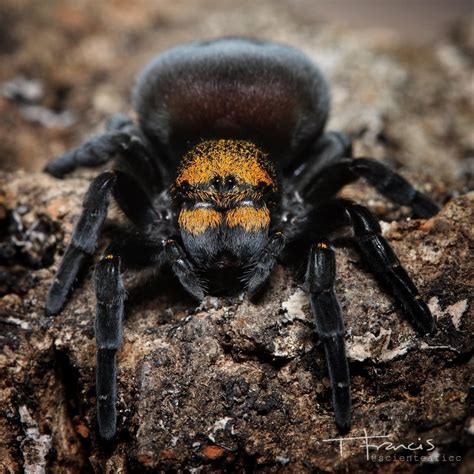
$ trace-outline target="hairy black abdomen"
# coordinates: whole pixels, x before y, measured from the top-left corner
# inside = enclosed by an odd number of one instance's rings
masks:
[[[150,139],[161,149],[169,149],[168,159],[177,162],[185,150],[201,139],[217,138],[239,138],[251,140],[267,149],[286,163],[301,152],[323,129],[328,116],[329,104],[328,87],[318,68],[305,55],[290,47],[260,41],[237,38],[229,38],[205,42],[194,43],[174,48],[156,57],[148,66],[139,79],[134,95],[134,104],[139,115],[140,125]]]

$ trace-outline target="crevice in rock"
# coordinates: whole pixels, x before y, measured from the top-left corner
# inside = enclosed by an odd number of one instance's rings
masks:
[[[60,350],[54,350],[54,373],[56,381],[60,386],[53,396],[58,397],[62,397],[62,401],[56,402],[60,405],[59,410],[63,409],[65,418],[64,425],[70,425],[60,427],[56,435],[56,442],[61,442],[67,444],[61,448],[67,448],[72,455],[70,461],[66,460],[66,465],[70,462],[72,466],[80,466],[83,472],[93,472],[89,459],[93,449],[91,429],[84,420],[85,416],[85,408],[82,403],[80,398],[82,391],[81,379],[79,371],[73,365],[66,351]]]

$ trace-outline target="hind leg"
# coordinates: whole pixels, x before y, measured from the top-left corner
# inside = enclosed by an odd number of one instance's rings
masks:
[[[321,202],[333,196],[344,186],[360,178],[364,179],[379,192],[388,199],[398,204],[411,207],[415,215],[422,218],[428,218],[434,215],[439,211],[439,207],[426,195],[416,190],[408,181],[386,165],[376,160],[369,158],[353,158],[352,153],[351,139],[348,135],[338,132],[329,132],[319,139],[314,146],[309,159],[292,173],[289,179],[294,189],[309,202]]]
[[[77,148],[68,151],[62,155],[48,162],[45,168],[46,172],[56,177],[61,178],[67,174],[82,166],[91,167],[99,166],[106,163],[121,151],[127,149],[132,139],[138,137],[138,131],[129,118],[123,115],[116,115],[110,121],[106,133],[102,134],[87,141]]]

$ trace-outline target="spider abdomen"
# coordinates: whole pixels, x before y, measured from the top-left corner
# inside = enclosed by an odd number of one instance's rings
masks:
[[[152,141],[167,149],[172,155],[169,159],[178,161],[183,152],[203,139],[222,138],[245,139],[260,145],[284,162],[288,162],[303,150],[314,137],[321,133],[327,120],[329,105],[328,87],[318,68],[300,52],[290,47],[254,40],[235,38],[228,38],[211,42],[200,42],[177,47],[156,57],[141,75],[134,93],[134,104],[138,113],[141,127]]]

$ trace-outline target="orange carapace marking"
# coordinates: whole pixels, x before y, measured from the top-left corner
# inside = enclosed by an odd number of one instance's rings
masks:
[[[207,183],[215,177],[233,176],[239,184],[247,184],[255,187],[261,183],[275,187],[275,182],[271,175],[273,171],[271,164],[267,161],[266,156],[254,143],[242,140],[230,140],[220,139],[205,141],[196,146],[185,155],[175,183],[177,187],[186,182],[192,185],[197,185]]]
[[[208,207],[181,210],[178,221],[181,228],[194,235],[200,234],[211,228],[215,228],[224,225],[230,228],[239,226],[248,231],[256,231],[267,228],[270,222],[270,213],[267,207],[240,206],[239,202],[245,199],[257,199],[261,197],[260,191],[257,187],[264,184],[276,190],[275,171],[264,153],[253,143],[241,140],[227,140],[221,139],[205,141],[196,146],[185,155],[173,188],[175,189],[186,183],[191,186],[195,187],[190,194],[195,201],[210,202],[217,206],[218,210]],[[230,192],[219,192],[212,188],[210,183],[215,177],[225,178],[230,176],[234,177],[237,187]]]

